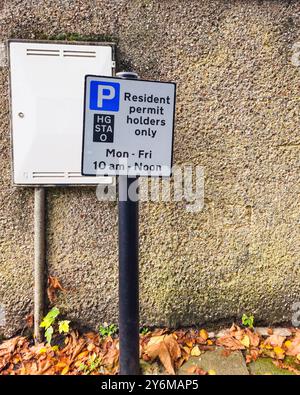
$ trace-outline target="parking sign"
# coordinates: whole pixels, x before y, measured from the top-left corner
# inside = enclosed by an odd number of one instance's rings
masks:
[[[103,175],[161,176],[170,176],[172,163],[175,99],[176,83],[127,79],[87,75],[85,80],[84,120],[82,160],[82,175],[90,176]]]

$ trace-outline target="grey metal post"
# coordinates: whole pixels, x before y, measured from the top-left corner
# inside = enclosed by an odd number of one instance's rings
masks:
[[[45,271],[46,267],[45,260],[45,197],[46,193],[44,187],[36,187],[34,191],[34,252],[35,256],[34,259],[34,338],[36,342],[41,342],[43,339],[43,335],[42,328],[40,328],[40,324],[43,317],[44,312],[45,290]]]
[[[135,186],[137,181],[137,177],[130,177],[123,175],[118,177],[119,207],[119,326],[120,348],[120,375],[135,375],[140,374],[139,357],[139,264],[138,259],[139,245],[138,241],[139,235],[138,212],[138,200],[134,201],[130,199],[129,192],[131,185]],[[125,79],[137,79],[138,77],[136,73],[127,72],[117,73],[117,76]]]

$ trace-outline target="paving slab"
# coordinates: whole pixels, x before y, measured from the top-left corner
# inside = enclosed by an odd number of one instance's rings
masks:
[[[275,366],[273,363],[271,358],[260,358],[255,361],[251,362],[248,366],[249,370],[252,375],[295,375],[294,373],[289,371],[285,369],[281,369]]]
[[[272,332],[271,334],[282,336],[286,336],[287,337],[292,335],[292,331],[290,329],[286,328],[272,328]],[[270,336],[269,330],[271,329],[267,327],[257,327],[256,329],[255,327],[255,332],[262,336]]]
[[[190,357],[188,361],[180,368],[178,373],[179,375],[190,374],[191,367],[196,366],[206,371],[212,370],[215,371],[216,375],[249,375],[249,373],[243,356],[240,351],[235,351],[230,353],[224,352],[224,349],[220,347],[215,349],[214,351],[207,351],[198,357]]]
[[[166,373],[162,365],[155,362],[150,363],[142,360],[140,360],[140,366],[142,374],[143,375],[159,375],[166,374]]]

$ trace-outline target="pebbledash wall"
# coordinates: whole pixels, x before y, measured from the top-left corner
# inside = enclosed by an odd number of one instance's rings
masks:
[[[42,39],[61,38],[91,39],[116,42],[118,47],[118,68],[137,71],[143,79],[176,80],[178,90],[174,160],[177,165],[188,164],[203,166],[205,176],[204,210],[194,213],[187,212],[185,201],[165,203],[142,203],[140,221],[141,322],[146,325],[213,325],[240,318],[243,312],[253,313],[259,323],[291,322],[294,305],[300,301],[299,234],[299,186],[300,69],[297,52],[300,46],[300,3],[296,1],[259,1],[165,0],[99,1],[75,0],[17,1],[0,2],[0,41],[10,38]],[[47,229],[47,263],[50,274],[59,278],[66,290],[56,302],[64,315],[77,324],[93,328],[104,322],[117,322],[117,202],[98,202],[94,188],[49,188],[47,195],[48,224]],[[3,51],[1,60],[0,129],[1,133],[0,238],[0,317],[1,333],[9,337],[25,326],[25,317],[33,310],[33,189],[11,187],[11,176],[8,87],[8,68]]]

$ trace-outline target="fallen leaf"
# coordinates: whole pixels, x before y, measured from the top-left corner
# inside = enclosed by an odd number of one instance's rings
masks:
[[[79,354],[78,355],[76,359],[79,360],[87,356],[88,356],[89,352],[88,351],[84,351]]]
[[[261,338],[260,337],[258,334],[247,328],[245,331],[246,334],[249,338],[251,348],[252,347],[258,347],[258,346],[260,343]]]
[[[284,350],[280,347],[279,346],[275,346],[274,348],[274,352],[275,352],[277,358],[279,359],[283,359],[285,358],[285,354]]]
[[[69,366],[67,366],[62,370],[61,375],[66,375],[67,374],[69,370]]]
[[[28,329],[29,327],[29,329],[33,327],[34,321],[34,317],[32,313],[28,315],[27,315],[25,319],[26,321],[26,325]]]
[[[173,335],[167,335],[163,340],[165,344],[166,344],[169,351],[170,355],[173,360],[174,361],[181,357],[181,351],[180,347],[175,339]]]
[[[156,359],[158,357],[164,366],[166,370],[169,374],[175,375],[175,373],[171,357],[168,349],[164,341],[159,342],[161,343],[151,345],[150,347],[147,347],[146,353],[152,360]]]
[[[292,343],[290,340],[286,340],[284,343],[285,348],[289,349],[288,348],[292,345]]]
[[[89,345],[88,343],[87,350],[89,351],[93,351],[94,350],[96,346],[92,343],[90,343]]]
[[[150,346],[161,343],[165,337],[165,335],[161,335],[159,336],[152,336],[149,341],[148,344],[148,346]]]
[[[236,326],[238,325],[233,324],[230,329],[230,335],[235,338],[235,339],[240,340],[244,337],[245,333],[245,330],[240,328],[240,327]]]
[[[158,357],[164,366],[166,370],[169,374],[175,374],[174,367],[174,361],[180,357],[181,357],[181,351],[180,347],[172,335],[167,335],[163,336],[159,336],[160,339],[155,339],[151,338],[144,352],[153,360]]]
[[[199,334],[202,339],[207,340],[208,338],[208,334],[206,330],[205,329],[201,329]]]
[[[245,349],[245,346],[238,340],[228,335],[226,335],[222,337],[218,339],[217,339],[216,343],[217,345],[225,347],[231,350],[241,350]]]
[[[258,349],[252,349],[250,350],[250,354],[251,356],[253,361],[256,361],[260,353]]]
[[[195,371],[196,374],[199,375],[208,375],[208,372],[199,367],[197,367]]]
[[[216,375],[216,371],[212,369],[208,370],[208,375]]]
[[[232,350],[227,349],[223,349],[221,353],[222,356],[227,357],[230,355],[231,355],[232,351]]]
[[[241,344],[242,344],[247,348],[249,348],[250,344],[250,340],[248,336],[249,335],[245,335],[243,338],[243,339],[240,340]]]
[[[185,346],[181,348],[189,355],[191,351],[189,347]]]
[[[56,367],[62,369],[60,368],[65,368],[67,365],[67,363],[63,362],[58,362],[56,365]]]
[[[273,334],[265,340],[265,345],[269,345],[273,347],[282,347],[283,343],[284,342],[286,338],[282,336]]]
[[[252,360],[252,356],[249,354],[247,354],[246,357],[245,362],[246,360],[246,364],[249,364]]]
[[[57,277],[51,276],[49,276],[48,279],[47,295],[50,302],[52,303],[56,300],[57,296],[57,294],[56,296],[58,290],[65,292],[65,290],[61,285]]]
[[[286,355],[293,356],[298,356],[296,355],[300,354],[300,331],[297,331],[294,339],[291,339],[291,343],[287,348]]]
[[[195,346],[191,351],[191,356],[200,356],[201,354],[201,350],[200,352],[199,346]]]

